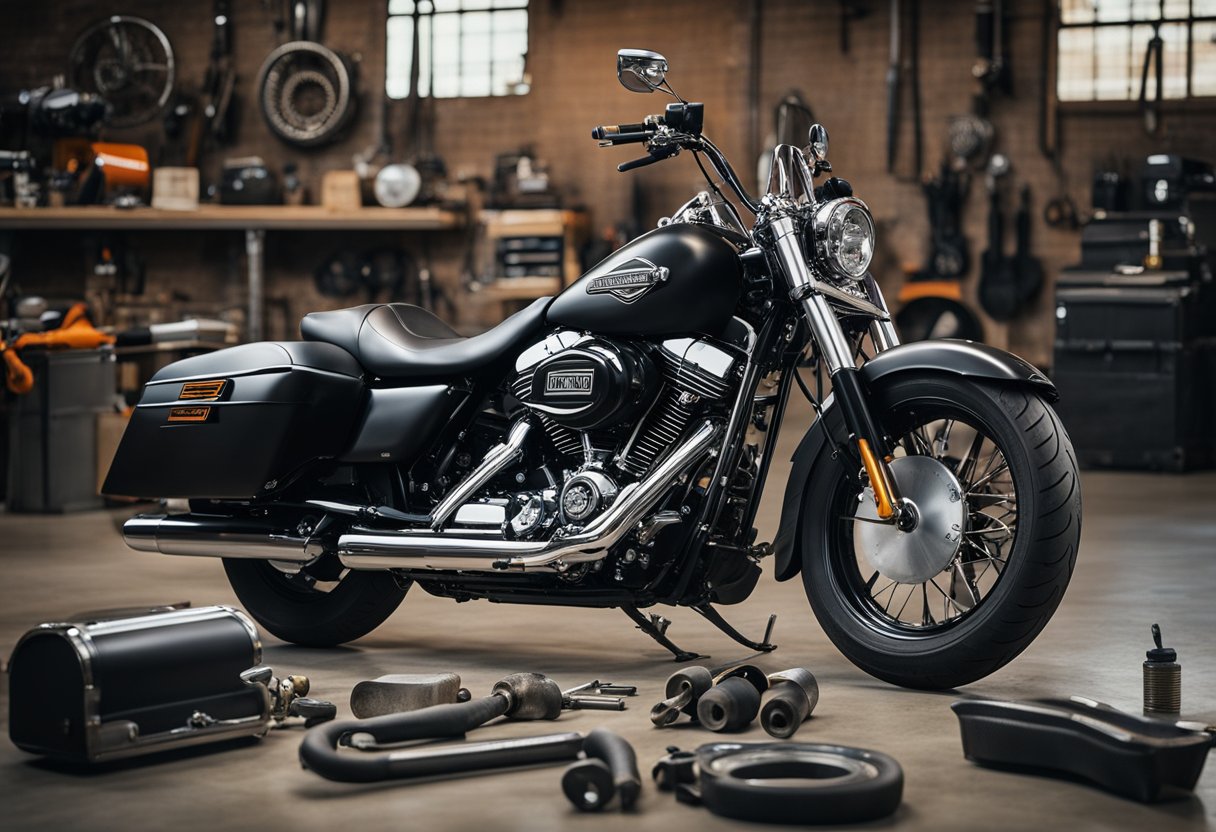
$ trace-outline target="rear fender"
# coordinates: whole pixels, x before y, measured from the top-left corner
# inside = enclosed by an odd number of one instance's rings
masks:
[[[906,373],[942,373],[998,383],[1027,386],[1052,403],[1058,399],[1056,388],[1041,372],[1024,360],[1008,352],[980,343],[956,340],[935,340],[905,344],[880,353],[860,367],[862,379],[868,391],[872,392]],[[831,395],[823,403],[823,417],[813,424],[795,450],[774,546],[775,577],[780,581],[790,580],[800,572],[803,561],[801,516],[806,485],[818,467],[831,461],[838,452],[837,447],[847,439],[847,432],[838,408],[833,407]]]

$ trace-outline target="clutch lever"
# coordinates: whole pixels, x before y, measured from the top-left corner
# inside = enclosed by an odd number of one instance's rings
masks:
[[[679,151],[679,146],[670,145],[651,149],[648,156],[619,164],[617,168],[619,172],[627,172],[642,167],[656,163],[676,155]]]

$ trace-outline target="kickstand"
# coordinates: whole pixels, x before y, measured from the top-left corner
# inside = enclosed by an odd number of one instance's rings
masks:
[[[621,606],[622,610],[636,625],[642,632],[649,636],[674,655],[676,662],[685,662],[707,657],[693,652],[685,651],[669,639],[665,633],[671,622],[667,619],[657,614],[651,614],[648,619],[636,607],[628,606]]]
[[[774,650],[778,647],[770,641],[777,617],[775,613],[770,615],[762,641],[756,642],[749,639],[727,622],[715,608],[707,603],[691,607],[712,624],[735,641],[744,646],[756,651],[766,653]]]

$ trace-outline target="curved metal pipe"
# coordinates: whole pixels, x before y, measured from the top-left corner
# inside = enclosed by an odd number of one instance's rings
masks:
[[[639,522],[679,475],[710,450],[719,429],[711,421],[704,421],[693,434],[645,478],[622,489],[613,505],[578,533],[545,541],[511,541],[496,537],[475,538],[459,534],[436,532],[364,532],[341,535],[338,545],[339,560],[350,569],[418,568],[475,571],[561,567],[571,564],[602,559],[607,550]]]
[[[523,446],[530,429],[529,422],[521,420],[512,426],[506,442],[496,445],[488,451],[481,464],[456,486],[452,490],[436,507],[432,513],[431,528],[437,532],[456,510],[470,499],[476,491],[522,454]]]

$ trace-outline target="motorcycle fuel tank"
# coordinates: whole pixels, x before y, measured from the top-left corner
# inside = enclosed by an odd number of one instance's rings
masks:
[[[562,292],[547,309],[546,318],[548,324],[605,334],[659,337],[686,334],[718,335],[732,318],[742,290],[742,269],[736,246],[710,227],[691,223],[677,223],[657,228],[619,249]]]

